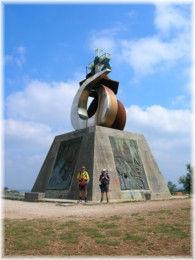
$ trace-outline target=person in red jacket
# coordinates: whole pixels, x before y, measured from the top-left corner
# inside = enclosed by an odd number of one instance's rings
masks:
[[[86,170],[85,166],[82,166],[82,167],[77,176],[77,180],[79,185],[79,202],[81,202],[84,197],[85,202],[87,202],[87,185],[89,181],[89,175],[87,171]]]

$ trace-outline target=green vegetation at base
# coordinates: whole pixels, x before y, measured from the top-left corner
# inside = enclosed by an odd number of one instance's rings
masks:
[[[193,193],[192,192],[192,176],[194,172],[194,170],[192,166],[190,165],[192,164],[187,164],[186,167],[187,172],[185,176],[181,176],[179,179],[179,183],[183,185],[184,191],[189,194]]]
[[[120,241],[118,240],[112,240],[108,239],[96,238],[95,240],[97,244],[99,244],[111,246],[119,246],[120,245]]]
[[[177,192],[177,188],[176,184],[172,183],[174,182],[169,181],[167,184],[168,187],[171,194],[173,195]]]
[[[176,238],[175,237],[183,239],[181,238],[187,238],[188,236],[188,234],[182,230],[182,224],[181,226],[180,224],[181,228],[178,227],[178,225],[172,225],[162,224],[158,224],[160,225],[156,225],[152,231],[155,233],[161,233],[169,236],[170,237]]]
[[[105,234],[104,234],[96,228],[91,228],[87,227],[83,230],[85,234],[92,238],[105,238],[106,237]]]
[[[108,223],[104,222],[106,223],[97,223],[97,227],[105,229],[113,229],[118,227],[119,226],[114,223]]]
[[[60,235],[60,240],[64,240],[66,242],[70,243],[74,243],[78,242],[78,237],[79,235],[76,231],[72,232],[74,231],[69,231],[64,234]]]
[[[125,234],[124,238],[125,242],[127,240],[129,240],[137,242],[144,242],[145,241],[145,237],[144,237],[140,235],[128,233],[126,234]]]
[[[185,206],[177,209],[163,209],[149,212],[135,213],[128,216],[114,216],[105,218],[83,219],[75,218],[63,220],[61,219],[51,220],[45,219],[25,220],[5,220],[4,223],[5,256],[16,256],[44,255],[59,256],[84,255],[142,255],[144,251],[144,255],[178,255],[182,256],[186,255],[190,256],[191,224],[191,218],[190,207]]]
[[[186,164],[186,175],[181,176],[177,182],[183,186],[182,189],[178,189],[176,185],[172,182],[170,180],[167,184],[168,187],[171,194],[174,195],[177,193],[175,192],[181,192],[183,194],[192,194],[192,189],[194,169],[191,164]]]

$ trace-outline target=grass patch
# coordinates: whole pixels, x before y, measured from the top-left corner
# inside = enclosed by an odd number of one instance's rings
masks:
[[[119,226],[117,224],[113,223],[97,223],[97,227],[99,228],[106,229],[111,229],[116,228]]]
[[[120,241],[116,240],[112,240],[99,238],[96,238],[95,240],[97,244],[105,245],[112,246],[119,246],[120,245]]]
[[[43,228],[41,233],[43,234],[41,235],[50,236],[51,236],[55,234],[52,228],[48,226],[49,227],[45,227]]]
[[[79,222],[78,221],[70,220],[62,223],[60,223],[60,227],[63,228],[63,227],[78,228],[79,226]]]
[[[121,219],[123,217],[115,215],[113,216],[112,217],[111,215],[110,220],[115,221],[117,221]]]
[[[43,256],[47,255],[51,256],[101,256],[110,256],[114,255],[125,256],[138,256],[142,255],[155,256],[191,256],[191,234],[190,230],[191,224],[190,206],[190,201],[185,201],[189,204],[183,204],[173,209],[165,208],[151,212],[145,211],[141,213],[135,213],[131,215],[124,215],[98,218],[98,217],[82,219],[74,216],[66,219],[54,219],[50,220],[46,219],[24,220],[10,220],[6,219],[4,222],[4,256],[37,256]]]
[[[67,221],[63,224],[66,224],[68,226],[78,226],[79,224],[79,222],[78,221],[70,220],[68,221]]]
[[[28,237],[19,237],[11,242],[11,246],[14,252],[16,252],[21,251],[19,252],[24,253],[25,251],[32,250],[35,248],[38,250],[48,245],[49,241],[49,238],[46,236],[39,236],[38,238],[33,235],[34,236]]]
[[[62,240],[68,243],[75,243],[79,240],[78,239],[79,234],[75,232],[69,231],[67,233],[60,235],[60,240]]]
[[[159,216],[158,219],[161,220],[165,220],[167,218],[164,216]]]
[[[140,213],[132,213],[131,216],[136,216],[140,215]]]
[[[161,217],[161,215],[165,216],[163,215],[168,215],[173,214],[173,211],[168,209],[161,209],[157,211],[148,211],[147,214],[149,216],[157,215],[155,216],[160,215]]]
[[[162,209],[156,212],[159,214],[172,214],[172,211],[168,209]]]
[[[157,214],[157,211],[151,211],[147,212],[148,217],[149,216],[154,216],[152,215]]]
[[[118,237],[122,234],[121,233],[118,229],[114,229],[112,230],[108,230],[106,231],[106,235],[110,236],[110,237],[114,236],[112,237]]]
[[[180,228],[177,223],[177,225],[163,224],[159,224],[155,226],[153,232],[155,233],[159,233],[167,235],[171,237],[179,238],[184,239],[182,238],[187,238],[188,236],[188,234],[181,229],[183,227],[181,225],[181,228]]]
[[[181,210],[186,211],[190,211],[190,208],[188,207],[184,207],[186,208],[181,208]]]
[[[86,235],[92,238],[105,238],[105,234],[104,234],[97,229],[96,228],[92,228],[88,227],[89,228],[85,228],[83,231],[87,234]]]
[[[123,239],[123,240],[128,241],[140,242],[144,242],[145,241],[145,237],[141,236],[142,235],[134,234],[126,233]]]
[[[144,221],[145,220],[144,217],[137,217],[136,220],[140,221]]]

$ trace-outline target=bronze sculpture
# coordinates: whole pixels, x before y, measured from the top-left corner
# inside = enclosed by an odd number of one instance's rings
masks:
[[[110,59],[110,55],[107,53],[100,54],[98,52],[95,57],[93,62],[87,67],[87,72],[86,79],[80,82],[80,87],[76,94],[72,104],[71,115],[71,121],[73,126],[75,130],[82,129],[88,127],[97,125],[122,130],[124,129],[126,121],[126,112],[124,107],[122,103],[118,100],[116,96],[118,89],[119,82],[110,79],[107,74],[111,72],[111,67],[109,63]],[[89,97],[93,98],[91,105],[87,106]]]

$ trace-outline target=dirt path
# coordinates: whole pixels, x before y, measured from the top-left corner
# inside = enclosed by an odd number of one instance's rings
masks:
[[[41,203],[43,202],[35,203],[25,202],[21,201],[7,200],[2,201],[4,205],[3,206],[3,217],[11,219],[21,219],[50,218],[80,217],[82,218],[91,217],[102,217],[114,215],[125,215],[139,212],[148,211],[152,211],[164,209],[172,209],[180,207],[187,207],[191,206],[191,199],[173,199],[175,200],[157,201],[135,202],[121,203],[99,204],[94,205],[86,204],[67,205],[51,203]]]

